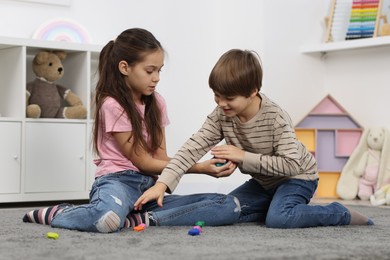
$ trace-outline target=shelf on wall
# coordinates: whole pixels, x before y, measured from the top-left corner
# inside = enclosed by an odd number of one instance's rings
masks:
[[[359,49],[376,47],[385,46],[390,46],[390,36],[381,36],[383,37],[370,38],[344,41],[325,43],[305,45],[301,47],[300,52],[308,54],[333,52],[346,50]]]
[[[28,46],[31,50],[32,48],[41,49],[51,49],[55,50],[64,49],[68,52],[73,51],[90,51],[96,53],[100,53],[103,46],[96,44],[89,44],[79,43],[60,41],[51,41],[34,39],[16,38],[0,36],[0,49],[7,49],[12,47],[23,46]]]

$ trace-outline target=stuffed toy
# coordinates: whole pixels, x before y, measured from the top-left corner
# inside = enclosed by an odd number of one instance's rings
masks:
[[[384,205],[390,205],[390,184],[388,184],[377,190],[372,196],[371,194],[370,200],[371,204],[375,206]]]
[[[69,89],[54,82],[64,77],[64,69],[61,61],[66,58],[66,53],[61,51],[52,52],[46,51],[41,51],[35,55],[32,64],[32,68],[37,78],[31,82],[27,83],[26,104],[26,116],[29,118],[56,118],[79,119],[86,118],[87,111],[79,97]]]
[[[361,200],[369,200],[371,196],[381,187],[386,184],[390,183],[390,137],[389,130],[383,127],[376,128],[369,128],[364,131],[357,146],[343,168],[336,189],[340,198],[349,200],[354,199],[358,196]]]
[[[381,156],[382,149],[384,144],[384,140],[385,136],[384,129],[376,128],[374,129],[370,129],[366,140],[367,144],[367,150],[363,154],[357,164],[354,170],[354,174],[359,178],[358,197],[362,200],[366,200],[370,199],[370,197],[376,190],[377,180],[379,172],[379,168]]]

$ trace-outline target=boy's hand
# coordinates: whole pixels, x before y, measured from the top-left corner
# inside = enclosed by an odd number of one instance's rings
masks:
[[[211,149],[211,154],[217,158],[223,158],[236,163],[242,163],[244,158],[244,151],[237,147],[232,145],[219,145],[221,146],[217,146]]]
[[[165,192],[167,188],[165,184],[161,182],[157,182],[156,184],[144,192],[138,199],[135,203],[134,205],[134,209],[137,210],[142,210],[142,206],[148,202],[153,199],[157,201],[158,206],[162,207],[163,205],[163,201]]]
[[[200,172],[207,175],[218,178],[223,177],[227,177],[231,175],[235,170],[237,168],[237,164],[227,160],[223,159],[214,158],[209,160],[208,160],[198,163],[201,167],[202,171]],[[221,163],[221,166],[216,165]]]

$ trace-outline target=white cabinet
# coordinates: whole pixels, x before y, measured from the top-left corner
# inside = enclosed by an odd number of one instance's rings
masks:
[[[0,176],[0,194],[5,194],[7,193],[16,194],[20,192],[21,174],[21,122],[0,122],[0,163],[1,167]]]
[[[98,57],[102,46],[85,44],[0,37],[0,163],[1,167],[0,176],[0,203],[9,202],[68,200],[87,199],[93,179],[95,169],[92,164],[91,141],[91,132],[93,120],[93,112],[91,108],[91,101],[97,78]],[[61,119],[33,119],[25,117],[26,101],[26,84],[35,78],[31,65],[34,55],[41,50],[61,50],[66,52],[67,56],[63,63],[65,70],[64,76],[58,83],[70,89],[79,96],[89,111],[86,119],[77,120]]]
[[[25,186],[25,193],[34,192],[61,192],[84,191],[86,183],[86,130],[85,123],[44,123],[26,122],[26,155]]]

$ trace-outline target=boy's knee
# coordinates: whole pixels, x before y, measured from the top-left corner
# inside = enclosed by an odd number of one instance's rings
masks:
[[[270,212],[268,212],[265,222],[266,227],[271,228],[290,228],[289,223],[288,215],[280,212],[277,214],[270,214]]]
[[[241,212],[241,206],[239,201],[238,198],[234,197],[233,196],[234,203],[235,201],[236,206],[234,210],[234,212]]]
[[[109,233],[114,232],[119,230],[121,226],[121,222],[120,218],[115,212],[111,211],[109,211],[100,218],[96,224],[96,227],[99,232],[104,233]]]

